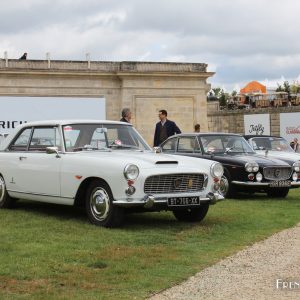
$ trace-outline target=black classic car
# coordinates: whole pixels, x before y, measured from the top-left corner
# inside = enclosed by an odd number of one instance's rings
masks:
[[[291,161],[290,163],[275,158],[265,157],[256,153],[242,136],[237,134],[217,133],[191,133],[189,134],[181,134],[170,137],[161,145],[161,151],[170,154],[183,155],[209,159],[222,163],[224,168],[224,174],[220,183],[220,193],[226,197],[233,197],[239,191],[252,193],[255,192],[265,192],[271,197],[286,197],[291,187],[300,187],[300,181],[297,179],[300,171],[300,164]]]

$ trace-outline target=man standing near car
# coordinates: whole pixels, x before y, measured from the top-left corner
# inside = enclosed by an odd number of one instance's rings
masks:
[[[196,123],[198,124],[195,124],[194,129],[195,134],[196,133],[200,133],[200,124]]]
[[[177,127],[176,123],[172,121],[167,119],[167,111],[163,109],[164,110],[160,110],[158,116],[160,120],[156,125],[154,137],[154,147],[158,146],[170,136],[181,133],[180,129]]]
[[[124,108],[122,111],[122,118],[119,120],[122,122],[131,123],[132,114],[130,109],[128,108]]]

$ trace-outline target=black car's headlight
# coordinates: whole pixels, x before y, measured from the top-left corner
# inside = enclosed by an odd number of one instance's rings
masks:
[[[250,173],[253,172],[258,172],[259,170],[259,165],[255,162],[247,162],[245,165],[245,170]]]
[[[293,164],[293,168],[295,172],[300,172],[300,161],[298,161]]]
[[[136,165],[132,164],[128,164],[124,169],[124,175],[127,180],[134,180],[138,177],[139,173],[139,169]]]
[[[214,177],[218,177],[218,178],[222,177],[223,173],[224,173],[224,171],[223,167],[221,163],[216,162],[212,164],[210,169],[211,173],[212,176]]]

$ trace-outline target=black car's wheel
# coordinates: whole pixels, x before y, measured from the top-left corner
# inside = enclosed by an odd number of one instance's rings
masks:
[[[124,217],[124,212],[122,208],[117,207],[113,205],[113,198],[111,190],[109,186],[104,182],[100,180],[95,180],[89,185],[86,196],[86,210],[89,221],[93,224],[98,226],[111,227],[116,227],[121,225],[123,221]]]
[[[2,176],[0,176],[0,208],[9,208],[13,207],[15,203],[15,199],[14,199],[9,196],[7,191],[5,182]]]
[[[289,191],[289,188],[271,188],[267,191],[267,195],[270,197],[277,198],[284,198],[288,195]]]
[[[202,220],[203,220],[207,213],[209,208],[209,204],[204,204],[199,207],[195,208],[191,208],[182,210],[174,210],[173,213],[177,220],[181,221],[190,222],[198,222]]]
[[[231,179],[227,172],[224,172],[223,176],[221,177],[220,184],[220,188],[219,190],[220,194],[226,198],[229,197],[234,197],[236,193],[231,183]]]

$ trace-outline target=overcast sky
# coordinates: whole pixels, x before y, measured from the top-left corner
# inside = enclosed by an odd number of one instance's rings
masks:
[[[257,80],[270,86],[285,79],[291,81],[300,79],[300,1],[294,0],[149,0],[30,0],[23,1],[10,0],[0,0],[0,58],[4,58],[4,51],[8,52],[8,58],[19,58],[24,52],[28,52],[28,59],[44,59],[49,51],[52,59],[75,60],[86,60],[86,53],[90,53],[91,60],[192,62],[208,64],[208,70],[217,73],[209,80],[213,87],[224,87],[228,90],[238,87],[243,87],[248,81]]]

